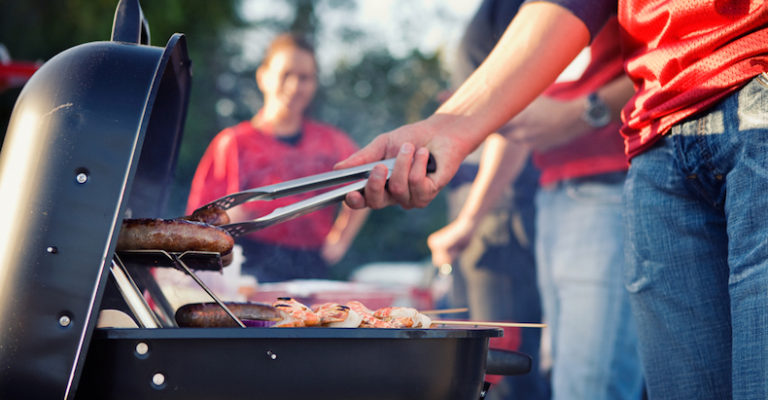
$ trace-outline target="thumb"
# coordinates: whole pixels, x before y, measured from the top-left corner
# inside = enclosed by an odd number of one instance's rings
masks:
[[[378,161],[385,159],[387,147],[387,140],[385,136],[380,135],[363,148],[352,154],[346,159],[341,161],[334,165],[334,169],[340,169],[349,168]]]

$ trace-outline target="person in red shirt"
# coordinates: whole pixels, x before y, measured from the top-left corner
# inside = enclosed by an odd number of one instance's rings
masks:
[[[317,67],[312,46],[300,36],[283,33],[272,42],[261,65],[256,72],[257,83],[264,96],[264,107],[251,119],[225,129],[212,140],[199,163],[191,185],[187,208],[189,212],[206,203],[233,192],[277,183],[331,170],[334,164],[358,150],[356,144],[344,133],[334,127],[306,118],[305,112],[313,97],[317,86]],[[343,257],[366,218],[367,210],[354,210],[342,205],[340,210],[327,207],[297,218],[260,230],[241,238],[237,242],[242,248],[245,261],[241,271],[255,276],[259,282],[271,282],[302,278],[328,278],[328,266],[337,262]],[[251,220],[267,214],[276,208],[288,205],[317,194],[310,192],[269,201],[253,201],[227,211],[233,221]]]
[[[346,202],[354,208],[379,208],[396,203],[408,208],[427,205],[457,170],[460,161],[488,135],[521,111],[542,92],[596,34],[612,12],[618,12],[626,71],[637,92],[622,111],[625,150],[630,166],[624,189],[624,214],[626,267],[624,277],[639,335],[641,357],[649,398],[744,399],[768,399],[768,290],[768,244],[765,240],[768,179],[768,80],[768,4],[762,1],[620,0],[616,1],[538,0],[525,3],[489,57],[431,117],[381,135],[357,153],[338,165],[337,169],[397,156],[388,187],[384,186],[386,167],[375,167],[363,193],[348,194]],[[425,171],[430,151],[437,162],[437,172],[427,175]]]

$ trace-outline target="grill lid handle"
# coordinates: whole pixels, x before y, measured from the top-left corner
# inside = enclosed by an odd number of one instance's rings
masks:
[[[138,44],[149,45],[150,39],[149,27],[147,22],[140,7],[139,0],[120,0],[116,10],[113,25],[111,40],[114,41]]]
[[[489,349],[488,352],[486,366],[486,373],[496,375],[505,375],[509,376],[526,374],[531,371],[532,363],[532,357],[526,354],[519,352],[507,350],[493,349]]]

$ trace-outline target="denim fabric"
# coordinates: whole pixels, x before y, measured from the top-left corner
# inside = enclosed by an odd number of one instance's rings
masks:
[[[626,283],[639,329],[641,356],[651,399],[768,399],[768,236],[766,232],[768,205],[768,87],[759,79],[755,79],[707,112],[677,125],[651,149],[633,159],[625,189],[626,213],[625,217],[627,266]]]
[[[540,189],[536,199],[536,258],[540,291],[544,308],[544,318],[550,328],[552,364],[551,382],[553,399],[599,400],[604,399],[641,399],[643,392],[643,382],[637,347],[636,329],[631,315],[628,297],[623,285],[623,268],[622,179],[606,179],[602,176],[560,182]]]

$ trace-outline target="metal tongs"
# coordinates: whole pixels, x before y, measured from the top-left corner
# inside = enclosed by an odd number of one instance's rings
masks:
[[[226,224],[219,227],[235,238],[249,233],[311,212],[343,200],[346,194],[364,189],[373,166],[384,164],[388,169],[387,180],[390,176],[396,159],[392,158],[350,168],[318,174],[230,194],[213,201],[197,209],[217,208],[225,210],[247,202],[259,200],[272,200],[288,196],[330,187],[351,181],[355,182],[294,203],[287,206],[277,208],[267,215],[248,221]],[[434,159],[431,154],[426,172],[433,172],[437,169]]]

